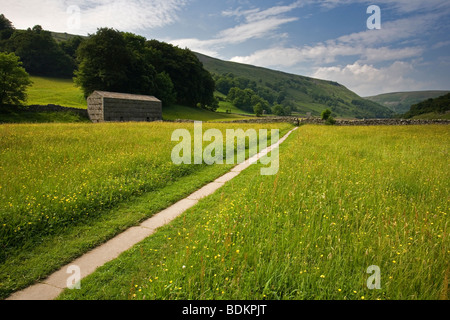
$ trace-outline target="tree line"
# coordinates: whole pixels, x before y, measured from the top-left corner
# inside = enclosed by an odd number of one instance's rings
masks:
[[[39,26],[22,30],[15,29],[13,25],[4,15],[0,15],[0,51],[14,54],[19,57],[22,65],[28,73],[39,76],[68,77],[74,77],[75,83],[81,87],[86,97],[96,90],[111,91],[136,94],[154,95],[163,101],[163,105],[177,103],[189,106],[216,110],[219,102],[214,98],[215,81],[195,55],[188,49],[182,49],[173,45],[155,40],[149,40],[138,35],[109,28],[99,28],[95,34],[85,37],[77,36],[58,43],[49,31],[45,31]]]
[[[410,118],[424,114],[430,113],[434,113],[443,114],[450,111],[450,93],[447,94],[431,100],[431,98],[411,106],[410,111],[402,116],[406,118]]]
[[[286,99],[287,95],[284,89],[282,88],[264,86],[256,83],[256,81],[241,77],[237,77],[231,73],[227,73],[222,75],[213,75],[216,82],[216,90],[226,96],[226,100],[228,101],[238,108],[248,112],[252,112],[257,115],[268,114],[273,114],[281,116],[290,115],[295,107]]]

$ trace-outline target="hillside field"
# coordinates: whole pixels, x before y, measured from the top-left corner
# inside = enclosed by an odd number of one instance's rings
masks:
[[[27,105],[43,105],[52,104],[75,108],[85,109],[87,108],[87,104],[81,89],[75,86],[72,79],[65,79],[42,77],[31,76],[32,85],[27,92],[28,96]]]

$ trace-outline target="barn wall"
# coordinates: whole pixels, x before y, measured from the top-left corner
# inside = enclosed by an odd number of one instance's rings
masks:
[[[89,117],[92,122],[103,122],[104,120],[103,105],[103,98],[99,95],[95,95],[95,94],[90,96],[87,100],[88,106],[88,111]]]
[[[103,109],[104,117],[104,121],[149,121],[162,120],[162,107],[161,102],[146,101],[136,100],[118,99],[114,98],[104,98],[104,105]]]

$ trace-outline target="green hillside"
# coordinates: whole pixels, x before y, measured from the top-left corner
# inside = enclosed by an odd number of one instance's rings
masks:
[[[450,91],[415,91],[411,92],[399,92],[383,94],[375,96],[367,97],[365,98],[367,99],[380,104],[386,107],[399,114],[403,114],[409,111],[412,105],[419,103],[428,99],[433,99],[444,95]]]
[[[82,91],[80,88],[75,86],[72,79],[67,79],[31,76],[32,86],[28,88],[27,92],[28,96],[27,103],[29,105],[46,105],[51,104],[60,105],[66,107],[70,107],[83,109],[87,109],[87,103]]]
[[[440,118],[439,115],[448,117],[450,110],[450,93],[433,99],[428,99],[417,104],[412,105],[410,109],[404,116],[404,117],[408,118],[416,117],[423,118],[421,117],[428,118],[431,116],[435,118]]]
[[[249,65],[225,61],[217,59],[196,53],[197,56],[207,70],[213,74],[218,75],[232,74],[236,77],[244,78],[249,80],[255,82],[257,86],[275,93],[284,92],[288,101],[293,105],[302,116],[309,112],[315,116],[319,116],[324,109],[328,108],[332,110],[335,116],[339,117],[354,118],[385,118],[393,116],[393,112],[387,108],[371,101],[362,98],[345,87],[335,82],[320,80]]]

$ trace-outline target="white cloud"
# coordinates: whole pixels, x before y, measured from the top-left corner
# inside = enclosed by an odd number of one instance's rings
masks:
[[[450,2],[447,0],[379,0],[375,1],[371,0],[318,0],[321,4],[323,6],[327,8],[332,8],[336,7],[340,5],[345,5],[357,3],[361,3],[369,5],[376,4],[380,6],[387,7],[394,9],[399,12],[404,13],[418,12],[441,11],[450,9]]]
[[[405,91],[422,90],[426,85],[418,82],[410,78],[411,73],[415,71],[411,64],[406,62],[396,61],[389,66],[382,68],[377,68],[372,65],[356,63],[343,66],[321,67],[311,74],[312,77],[328,80],[336,81],[347,87],[361,96],[369,96],[378,94],[382,92]]]
[[[80,34],[94,33],[98,27],[109,27],[121,30],[134,32],[145,29],[161,27],[173,23],[177,20],[177,12],[186,2],[186,0],[155,0],[151,1],[139,0],[45,0],[38,1],[29,0],[6,0],[6,3],[2,4],[2,11],[8,19],[12,21],[16,28],[27,28],[39,24],[45,29],[63,32],[70,32]],[[74,11],[68,12],[69,6],[75,6],[79,8],[79,15]],[[79,24],[74,29],[69,22],[79,18]]]
[[[276,34],[278,38],[285,38],[287,34],[277,34],[276,31],[283,25],[298,20],[298,17],[285,17],[283,14],[291,11],[296,8],[302,6],[302,2],[298,1],[286,6],[275,6],[264,10],[260,9],[241,10],[240,8],[232,11],[230,10],[222,12],[222,15],[226,17],[237,17],[245,21],[234,27],[223,30],[213,37],[206,40],[202,40],[193,38],[183,39],[173,39],[168,41],[173,44],[182,47],[186,46],[192,50],[207,54],[212,54],[217,57],[220,49],[227,45],[243,43],[252,39],[259,39],[267,37],[274,37]]]
[[[356,45],[356,46],[341,44],[326,44],[320,43],[314,46],[307,46],[300,48],[294,47],[290,48],[280,47],[271,48],[257,51],[248,56],[234,56],[231,61],[267,67],[290,67],[303,62],[307,62],[315,65],[335,63],[339,57],[350,57],[354,56],[358,62],[371,63],[388,61],[392,61],[420,56],[423,52],[423,48],[417,47],[393,48],[385,47],[373,48]]]
[[[244,17],[246,21],[250,22],[255,21],[259,21],[267,19],[274,16],[278,16],[284,13],[290,12],[294,9],[304,6],[307,3],[304,1],[296,1],[289,5],[281,6],[275,6],[264,10],[258,9],[252,9],[243,11],[239,8],[235,10],[222,11],[223,16],[229,16]]]

